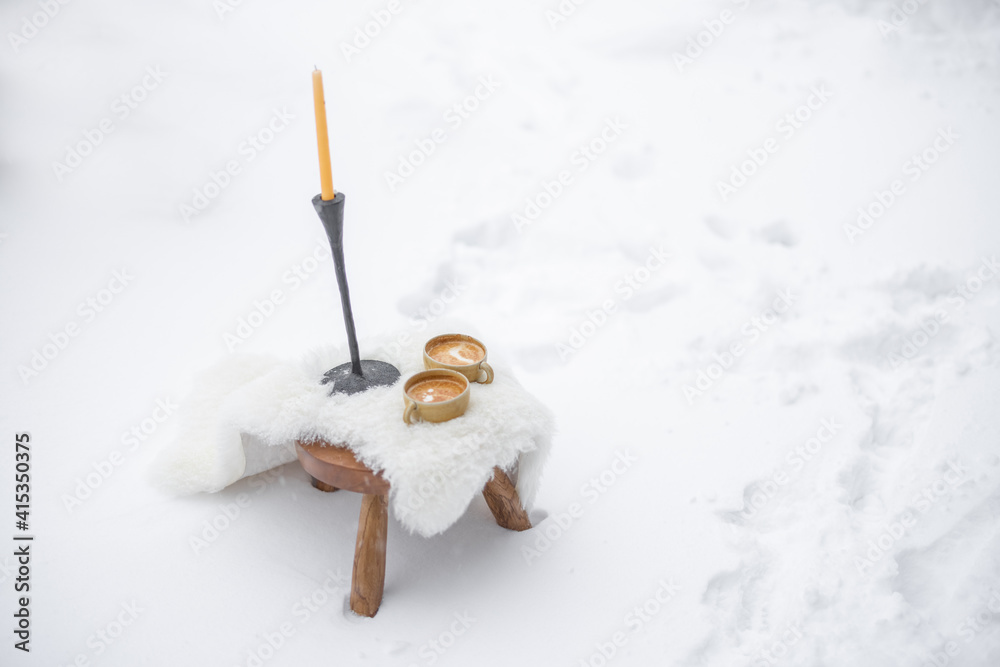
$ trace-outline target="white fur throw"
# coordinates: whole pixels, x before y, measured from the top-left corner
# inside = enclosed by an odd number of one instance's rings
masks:
[[[470,405],[464,416],[439,424],[403,422],[402,381],[422,369],[422,338],[407,345],[362,348],[362,357],[390,361],[402,372],[402,379],[391,387],[376,388],[353,396],[328,396],[329,387],[319,384],[326,370],[350,360],[346,350],[325,347],[299,362],[285,362],[269,356],[234,355],[202,375],[192,396],[182,403],[178,439],[158,457],[153,474],[161,486],[178,493],[215,492],[242,478],[296,459],[294,441],[321,438],[331,443],[346,443],[363,463],[382,472],[391,485],[390,502],[394,515],[409,530],[428,537],[443,531],[457,520],[491,477],[495,464],[509,471],[518,468],[516,488],[526,508],[533,502],[554,431],[552,413],[523,389],[504,366],[489,358],[497,374],[492,385],[472,384]]]

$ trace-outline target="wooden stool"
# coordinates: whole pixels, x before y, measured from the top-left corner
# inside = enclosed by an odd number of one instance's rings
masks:
[[[323,491],[331,492],[343,489],[363,494],[352,575],[350,606],[353,611],[362,616],[373,617],[378,611],[384,590],[389,484],[382,476],[381,471],[375,472],[357,460],[353,453],[345,446],[332,446],[322,441],[309,443],[296,442],[296,450],[300,463],[312,479],[313,486]],[[512,482],[502,469],[495,467],[493,478],[484,486],[483,495],[498,524],[508,530],[522,531],[532,527]]]

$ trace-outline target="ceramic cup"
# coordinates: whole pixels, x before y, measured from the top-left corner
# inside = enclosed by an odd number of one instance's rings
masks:
[[[412,424],[415,418],[428,422],[437,423],[446,421],[463,415],[469,405],[470,395],[469,382],[466,376],[456,371],[443,368],[436,368],[414,374],[404,384],[404,407],[403,419],[408,424]]]
[[[494,371],[487,361],[487,350],[484,344],[471,336],[459,334],[446,334],[432,338],[425,346],[423,356],[425,369],[443,368],[456,371],[462,374],[471,382],[490,384],[494,378]]]

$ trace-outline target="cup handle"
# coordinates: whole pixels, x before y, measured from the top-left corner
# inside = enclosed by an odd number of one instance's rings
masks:
[[[416,413],[417,407],[415,403],[411,402],[407,402],[403,415],[403,419],[406,424],[412,424],[412,416]]]
[[[489,384],[493,382],[494,378],[494,372],[492,368],[485,360],[480,366],[480,373],[477,382],[484,384]]]

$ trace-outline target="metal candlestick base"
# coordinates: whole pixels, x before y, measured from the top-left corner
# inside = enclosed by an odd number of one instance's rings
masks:
[[[364,391],[370,388],[381,386],[390,386],[396,383],[401,375],[398,369],[389,363],[375,360],[361,360],[362,374],[358,375],[352,372],[352,362],[345,363],[326,372],[321,384],[333,384],[330,394],[343,393],[350,395]]]
[[[400,372],[391,364],[381,361],[360,359],[359,351],[350,301],[343,250],[343,223],[344,193],[336,193],[332,200],[323,200],[319,194],[313,198],[312,203],[323,224],[330,242],[341,299],[351,358],[351,362],[336,367],[326,372],[321,384],[333,384],[330,395],[342,393],[352,395],[373,387],[393,385],[400,379]]]

